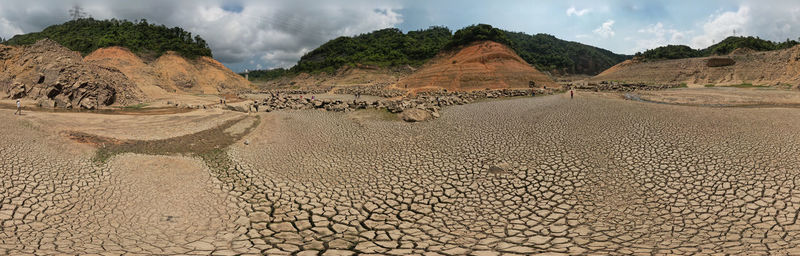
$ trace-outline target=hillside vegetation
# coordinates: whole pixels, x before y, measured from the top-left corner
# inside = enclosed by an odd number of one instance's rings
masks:
[[[512,43],[512,46],[517,54],[528,63],[534,66],[539,70],[565,74],[583,74],[592,75],[597,74],[610,67],[631,57],[628,55],[616,54],[610,51],[596,47],[574,42],[562,40],[548,34],[542,34],[530,35],[519,32],[505,32]]]
[[[112,46],[119,46],[124,47],[141,56],[158,57],[168,51],[174,51],[185,57],[213,56],[206,41],[199,36],[195,36],[179,27],[168,28],[163,25],[150,24],[145,20],[134,22],[123,20],[97,20],[90,18],[83,18],[74,20],[58,25],[49,26],[42,31],[15,36],[3,43],[9,45],[30,45],[42,39],[47,38],[57,42],[71,50],[87,55],[97,49]]]
[[[477,41],[493,41],[509,46],[524,60],[539,70],[565,74],[596,74],[630,57],[614,53],[604,49],[559,39],[551,35],[544,34],[530,35],[519,32],[509,32],[484,24],[470,25],[453,33],[447,28],[434,26],[427,29],[403,33],[397,28],[383,29],[352,37],[340,37],[330,41],[304,55],[293,68],[287,69],[258,70],[249,72],[251,80],[269,80],[289,75],[295,75],[303,72],[312,73],[324,72],[331,73],[346,65],[352,66],[365,65],[381,67],[388,67],[404,65],[420,66],[435,56],[441,51],[453,50]]]
[[[410,65],[417,66],[434,57],[451,37],[451,31],[443,27],[432,27],[424,30],[412,31],[404,34],[399,29],[393,28],[384,29],[352,37],[340,37],[330,41],[304,55],[291,70],[295,72],[326,72],[330,73],[345,65],[372,65],[382,67],[402,65]]]
[[[785,49],[790,48],[798,44],[798,41],[788,39],[783,42],[773,42],[768,40],[764,40],[757,37],[735,37],[731,36],[720,42],[703,49],[693,49],[688,46],[682,45],[670,45],[648,50],[642,53],[637,53],[636,56],[646,59],[656,60],[661,59],[676,59],[698,57],[706,57],[716,55],[724,55],[729,54],[735,50],[741,48],[746,48],[758,51],[767,51]]]

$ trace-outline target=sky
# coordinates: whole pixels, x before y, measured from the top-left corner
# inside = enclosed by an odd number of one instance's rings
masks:
[[[406,31],[424,29],[430,26],[445,26],[454,31],[469,25],[483,23],[507,30],[531,34],[546,33],[568,41],[574,41],[607,49],[616,53],[629,54],[669,44],[682,44],[697,48],[704,48],[732,35],[756,36],[774,41],[797,40],[800,35],[800,1],[780,0],[675,0],[671,1],[599,0],[550,1],[496,0],[491,1],[481,0],[442,1],[430,0],[328,0],[322,1],[294,0],[290,1],[226,0],[145,0],[131,1],[97,0],[0,0],[0,37],[9,38],[13,35],[40,31],[50,25],[62,23],[71,19],[68,11],[78,5],[90,16],[96,19],[108,19],[112,18],[133,20],[146,19],[151,23],[163,24],[170,27],[178,26],[204,38],[209,44],[216,59],[235,71],[293,66],[303,54],[338,36],[352,36],[380,29],[393,27]]]

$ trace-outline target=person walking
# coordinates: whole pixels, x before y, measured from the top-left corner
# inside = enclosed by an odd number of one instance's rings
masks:
[[[574,91],[572,90],[570,90],[570,96],[572,100],[574,97]]]
[[[20,99],[17,99],[16,101],[16,105],[17,109],[14,113],[14,115],[21,115],[21,103]]]

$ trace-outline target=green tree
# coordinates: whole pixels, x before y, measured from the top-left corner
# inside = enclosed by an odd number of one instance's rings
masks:
[[[43,31],[21,35],[17,35],[8,40],[7,45],[28,45],[45,38],[49,38],[70,49],[86,55],[99,48],[111,46],[119,46],[128,48],[133,52],[140,55],[153,55],[157,57],[168,51],[174,51],[183,56],[193,58],[201,56],[212,56],[212,53],[206,41],[199,36],[195,36],[179,27],[168,28],[163,25],[150,24],[144,19],[134,23],[130,21],[113,19],[107,20],[97,20],[90,18],[80,18],[61,24],[47,27]]]

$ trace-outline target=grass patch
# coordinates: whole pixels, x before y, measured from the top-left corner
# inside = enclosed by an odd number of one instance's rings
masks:
[[[687,83],[682,83],[676,88],[688,88],[688,87]]]
[[[704,85],[704,87],[715,87],[715,85],[713,84],[708,84]]]
[[[229,121],[217,127],[207,130],[195,133],[167,139],[157,140],[119,140],[81,133],[74,133],[70,134],[71,139],[81,142],[95,145],[98,147],[93,158],[94,162],[100,164],[105,163],[114,156],[125,153],[133,153],[149,155],[191,155],[198,156],[206,160],[213,160],[217,162],[206,162],[209,167],[216,165],[219,159],[227,147],[240,139],[254,129],[260,123],[260,119],[256,117],[253,123],[241,134],[233,135],[223,132],[228,128],[249,117],[245,117]]]

